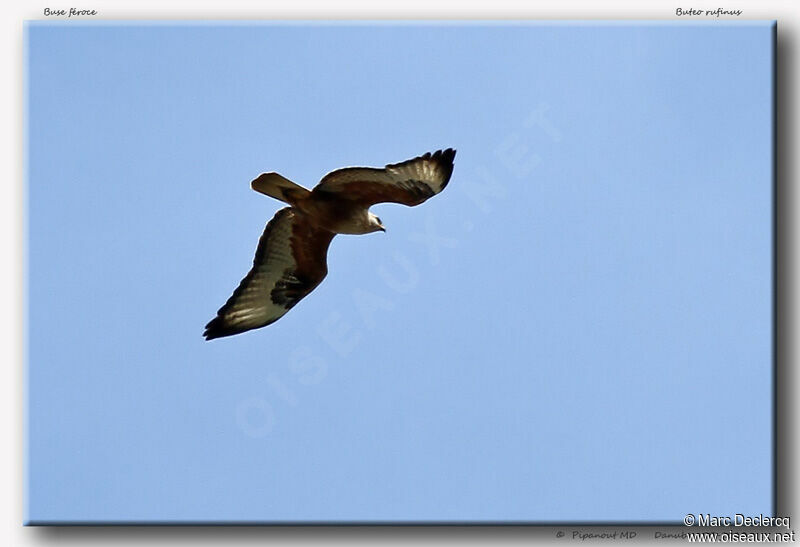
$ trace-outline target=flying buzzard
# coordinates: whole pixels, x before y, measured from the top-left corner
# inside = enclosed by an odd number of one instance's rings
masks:
[[[251,182],[252,189],[291,205],[278,211],[268,223],[259,241],[252,268],[213,320],[206,325],[204,335],[206,340],[233,335],[271,324],[280,318],[321,283],[327,273],[327,250],[335,234],[363,234],[385,230],[379,218],[368,210],[375,203],[391,202],[412,206],[420,204],[444,189],[451,177],[456,150],[445,149],[383,168],[349,167],[328,173],[311,192],[274,172],[262,174]]]

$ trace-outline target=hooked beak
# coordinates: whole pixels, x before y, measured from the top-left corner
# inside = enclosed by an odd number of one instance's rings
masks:
[[[380,225],[379,228],[379,230],[385,233],[386,231],[385,227],[382,225]]]

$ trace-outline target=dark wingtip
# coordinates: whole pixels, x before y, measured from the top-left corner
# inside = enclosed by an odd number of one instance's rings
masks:
[[[446,149],[441,149],[434,152],[433,153],[429,152],[422,156],[423,159],[432,159],[440,163],[445,164],[452,163],[454,158],[456,154],[456,150],[452,148],[448,148]]]
[[[206,325],[203,335],[206,341],[208,341],[219,338],[232,336],[271,324],[277,320],[277,318],[262,325],[254,326],[246,326],[226,324],[222,316],[218,315]]]
[[[212,340],[218,338],[231,335],[232,333],[224,327],[221,317],[217,316],[206,325],[203,335],[206,341]]]
[[[445,172],[446,176],[445,180],[440,189],[444,189],[448,184],[454,168],[454,159],[456,154],[456,150],[452,148],[448,148],[443,150],[438,150],[432,154],[428,154],[431,159],[437,162],[441,169]]]

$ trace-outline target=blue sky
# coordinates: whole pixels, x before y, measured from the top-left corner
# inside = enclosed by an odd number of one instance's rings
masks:
[[[28,415],[27,520],[34,522],[121,521],[680,521],[688,512],[721,515],[771,513],[771,275],[772,25],[718,22],[711,24],[584,23],[510,24],[28,24],[27,32],[28,180]],[[336,238],[329,249],[329,275],[320,287],[276,324],[238,336],[205,343],[201,332],[247,271],[263,226],[282,205],[249,189],[249,180],[272,169],[310,188],[329,170],[348,165],[384,165],[448,146],[458,149],[452,182],[442,194],[414,209],[385,203],[374,208],[389,232]]]

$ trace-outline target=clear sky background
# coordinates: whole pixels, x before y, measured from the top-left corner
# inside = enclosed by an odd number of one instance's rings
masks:
[[[722,515],[772,513],[771,278],[772,25],[719,23],[709,24],[440,24],[116,25],[30,24],[27,29],[29,302],[27,519],[34,522],[115,521],[679,521],[689,512]],[[200,334],[249,268],[262,227],[282,204],[248,189],[254,176],[272,169],[310,188],[331,169],[349,165],[385,165],[444,147],[458,148],[452,182],[442,194],[414,209],[388,204],[374,207],[389,232],[336,238],[330,247],[328,279],[272,327],[206,343]]]

